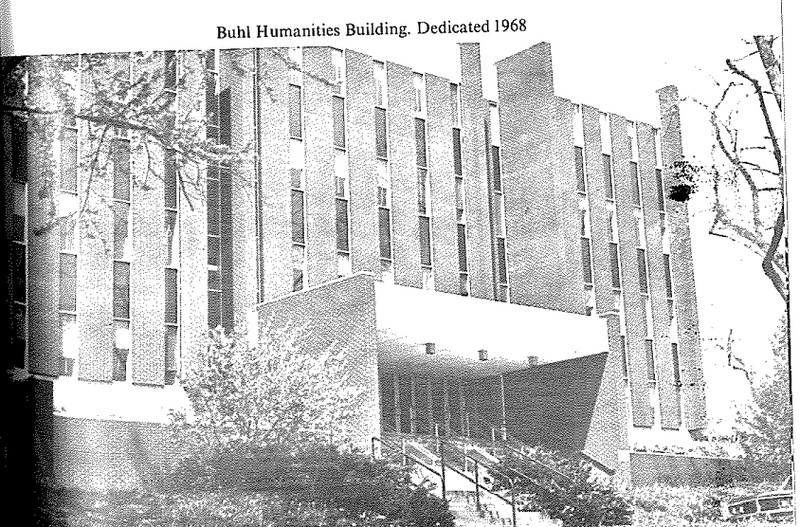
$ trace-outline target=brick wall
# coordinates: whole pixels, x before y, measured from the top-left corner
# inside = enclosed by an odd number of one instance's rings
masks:
[[[413,116],[414,93],[413,89],[412,72],[409,68],[387,61],[388,106],[387,111],[388,131],[389,165],[391,176],[392,207],[391,211],[393,259],[396,284],[421,288],[420,246],[417,201],[416,149]]]
[[[501,137],[503,142],[502,157],[506,209],[507,249],[511,302],[577,313],[584,312],[582,286],[575,277],[579,262],[573,262],[574,238],[568,240],[564,232],[563,218],[558,211],[568,211],[570,197],[558,192],[553,163],[554,128],[560,123],[554,122],[555,106],[552,65],[549,44],[542,43],[497,62]]]
[[[486,140],[485,126],[489,118],[488,102],[483,97],[480,52],[479,43],[460,44],[461,70],[462,125],[462,158],[467,216],[466,234],[467,242],[467,254],[470,284],[470,295],[479,298],[494,299],[494,279],[492,263],[492,234],[490,228],[488,187],[487,183]]]
[[[335,193],[332,106],[331,82],[333,78],[333,66],[330,48],[308,47],[303,49],[303,142],[305,149],[306,187],[306,242],[308,273],[308,285],[314,286],[336,278],[337,274],[335,223]]]
[[[667,204],[670,227],[670,241],[674,292],[676,303],[676,309],[680,363],[686,412],[686,425],[690,430],[705,427],[706,423],[705,388],[699,331],[696,292],[692,261],[691,239],[689,229],[688,209],[686,204],[668,200]],[[682,146],[680,117],[678,105],[679,99],[677,89],[672,85],[658,91],[661,111],[662,149],[664,172],[664,185],[668,189],[675,184],[674,176],[669,169],[673,162],[682,159]]]
[[[361,273],[302,291],[262,304],[257,308],[261,325],[271,318],[278,327],[288,324],[307,327],[309,337],[303,342],[311,349],[324,349],[334,343],[343,347],[352,385],[362,390],[360,402],[362,412],[349,423],[337,423],[346,427],[348,434],[357,444],[365,449],[369,448],[371,437],[379,435],[379,418],[380,414],[378,388],[377,337],[375,315],[375,297],[373,277],[367,274]]]
[[[455,294],[459,293],[459,277],[457,235],[455,212],[456,201],[455,194],[455,181],[453,155],[452,122],[450,111],[450,83],[446,79],[426,74],[427,126],[428,160],[432,215],[431,221],[434,279],[435,277],[435,290]]]
[[[350,192],[350,242],[353,272],[368,271],[376,274],[380,271],[377,200],[375,102],[375,84],[373,72],[373,62],[370,56],[348,50],[345,55],[346,65],[346,131]]]
[[[630,463],[631,485],[636,486],[648,486],[657,484],[672,486],[722,486],[746,479],[742,460],[737,459],[684,456],[656,453],[630,452]]]

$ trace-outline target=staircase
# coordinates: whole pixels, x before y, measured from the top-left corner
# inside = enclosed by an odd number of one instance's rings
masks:
[[[552,527],[560,525],[539,512],[518,511],[520,500],[515,491],[516,484],[524,475],[520,473],[512,476],[494,467],[499,461],[497,457],[484,447],[465,438],[449,438],[445,440],[435,436],[385,433],[383,438],[373,438],[373,455],[380,455],[397,463],[413,467],[412,478],[417,485],[427,480],[433,487],[432,492],[438,493],[446,499],[458,527]]]

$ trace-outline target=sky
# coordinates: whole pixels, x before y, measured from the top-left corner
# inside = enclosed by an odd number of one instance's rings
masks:
[[[774,0],[673,0],[669,2],[636,0],[537,2],[486,2],[470,7],[416,1],[362,3],[350,6],[343,2],[282,2],[284,9],[275,7],[276,2],[202,2],[141,0],[121,7],[97,0],[73,0],[69,2],[4,0],[0,14],[11,17],[11,34],[6,19],[2,27],[2,54],[29,54],[302,45],[330,45],[352,49],[457,81],[460,75],[458,42],[481,41],[485,97],[497,98],[493,63],[543,40],[552,43],[556,95],[658,126],[657,88],[674,83],[681,94],[712,102],[716,95],[712,78],[720,78],[725,59],[746,54],[742,39],[755,34],[781,34],[783,17],[794,20],[794,6]],[[783,308],[779,298],[761,273],[758,259],[744,249],[707,234],[709,218],[702,208],[703,199],[692,204],[693,246],[702,335],[708,343],[723,341],[733,327],[737,353],[754,369],[766,371],[769,341]],[[389,36],[289,39],[217,39],[217,27],[255,26],[294,27],[322,26],[345,28],[346,24],[382,23],[407,25],[412,34],[405,38]],[[705,354],[710,417],[730,417],[731,402],[747,392],[747,386],[737,373],[725,368],[723,355]],[[525,31],[456,35],[414,35],[421,20],[435,25],[445,21],[460,23],[502,20],[525,19]],[[685,154],[703,159],[710,147],[704,115],[689,103],[682,106]],[[791,70],[785,81],[790,88]]]

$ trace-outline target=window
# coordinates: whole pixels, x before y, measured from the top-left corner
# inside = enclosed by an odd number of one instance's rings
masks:
[[[673,289],[670,258],[669,254],[664,254],[663,256],[664,268],[665,280],[667,297],[671,299],[673,296]]]
[[[461,128],[461,111],[460,88],[458,84],[450,83],[450,110],[452,127],[457,128]]]
[[[662,172],[661,169],[655,168],[655,175],[657,191],[658,210],[663,212],[665,209],[665,197],[664,193]]]
[[[647,271],[646,256],[645,249],[641,248],[637,248],[637,256],[639,273],[640,293],[648,293],[648,280]]]
[[[375,107],[375,114],[376,138],[376,154],[378,158],[385,159],[388,157],[387,132],[386,109]]]
[[[681,372],[680,365],[678,348],[678,344],[674,342],[670,343],[671,349],[673,366],[674,380],[676,386],[681,386],[682,383],[681,378]]]
[[[429,267],[423,267],[422,272],[422,288],[426,290],[434,290],[434,279],[433,270]]]
[[[77,255],[73,254],[63,253],[60,256],[59,293],[59,311],[63,311],[74,313],[77,311],[76,304],[77,260]]]
[[[336,198],[336,230],[337,250],[341,252],[349,252],[349,230],[348,207],[348,200],[339,198]]]
[[[427,167],[426,137],[426,131],[425,120],[416,117],[415,122],[416,154],[417,164],[420,167]]]
[[[426,102],[424,82],[424,78],[422,74],[418,73],[414,73],[413,84],[415,100],[415,113],[424,117],[426,110]]]
[[[428,215],[430,206],[430,193],[428,175],[427,170],[419,168],[417,169],[418,189],[418,213],[421,215]]]
[[[302,139],[302,98],[301,94],[302,88],[298,85],[290,84],[289,89],[289,133],[292,138]]]
[[[130,319],[130,265],[128,262],[116,261],[113,266],[113,317],[119,319]]]
[[[291,189],[291,206],[292,228],[292,242],[299,244],[305,244],[305,227],[304,204],[304,195],[303,191],[295,189]]]
[[[499,109],[496,103],[490,102],[490,126],[491,144],[494,146],[499,146],[501,143],[500,132],[500,128]]]
[[[459,270],[462,274],[467,272],[467,256],[466,233],[466,225],[462,224],[457,224],[457,238],[459,261]]]
[[[637,128],[636,123],[632,121],[628,121],[627,126],[628,146],[629,144],[630,159],[633,161],[638,161],[639,159],[638,145],[637,132]]]
[[[387,104],[387,82],[386,69],[384,63],[375,61],[373,65],[373,71],[375,83],[375,106],[383,108],[386,108]]]
[[[112,365],[112,380],[117,381],[124,381],[128,380],[128,364],[131,345],[131,341],[130,322],[126,320],[114,320],[115,335],[114,340],[114,351]]]
[[[621,288],[621,282],[618,243],[610,242],[609,246],[611,277],[612,288]]]
[[[165,229],[166,246],[165,273],[165,332],[164,343],[165,363],[164,382],[168,385],[174,383],[177,372],[177,366],[179,314],[179,267],[180,245],[177,182],[179,176],[178,171],[175,152],[170,150],[166,152],[164,162],[164,183]]]
[[[632,193],[633,204],[636,206],[641,206],[641,192],[639,180],[638,165],[635,161],[631,161],[629,167],[630,165],[630,176],[632,187]]]
[[[391,260],[385,260],[381,259],[381,272],[380,277],[381,281],[388,283],[394,283],[394,271],[393,264]]]
[[[130,347],[130,267],[132,259],[131,214],[131,197],[132,183],[130,175],[130,144],[128,138],[118,137],[113,140],[113,198],[112,202],[113,222],[113,276],[112,280],[113,300],[113,317],[116,330],[113,354],[114,364],[113,381],[128,381],[127,364]]]
[[[307,263],[305,249],[303,245],[294,244],[292,247],[292,252],[293,282],[292,291],[299,291],[307,287],[306,267]]]
[[[491,150],[491,164],[493,187],[495,191],[502,191],[502,182],[500,160],[500,147],[492,145]]]
[[[465,208],[464,181],[462,177],[456,177],[455,180],[456,213],[456,221],[460,223],[461,222],[465,221]]]
[[[504,238],[497,238],[498,264],[498,279],[501,284],[507,284],[508,282],[507,268],[506,257],[506,247]]]
[[[603,154],[602,157],[604,178],[606,194],[607,199],[614,199],[615,195],[614,185],[613,180],[611,162],[611,156],[608,154]]]
[[[344,94],[346,90],[346,71],[344,54],[342,50],[332,49],[332,60],[334,71],[334,79],[332,89],[333,94]]]
[[[580,147],[584,147],[584,136],[583,117],[582,106],[576,103],[573,107],[573,129],[574,145]]]
[[[454,164],[454,171],[456,175],[462,175],[462,162],[461,139],[461,131],[457,128],[452,128],[453,142]]]
[[[423,216],[419,216],[420,245],[421,263],[424,266],[432,266],[431,245],[430,218]]]
[[[645,342],[645,355],[646,361],[647,375],[648,381],[652,382],[656,382],[655,360],[654,355],[653,341],[648,338]]]
[[[164,51],[164,87],[166,90],[175,91],[177,87],[178,77],[178,59],[175,51]]]
[[[64,127],[61,132],[60,172],[60,186],[62,190],[73,193],[77,193],[77,129]]]
[[[71,377],[75,371],[75,360],[78,356],[77,307],[77,253],[78,243],[77,214],[78,210],[77,177],[77,129],[64,127],[61,134],[60,171],[59,185],[60,191],[56,212],[61,220],[59,227],[59,315],[61,334],[61,376]]]
[[[586,180],[584,170],[583,148],[576,146],[574,148],[575,163],[575,167],[577,180],[577,187],[579,192],[586,193]]]
[[[620,342],[622,362],[623,376],[624,380],[628,378],[628,364],[626,343],[626,339],[625,335],[620,335]]]
[[[335,147],[345,149],[345,103],[344,98],[337,96],[333,96],[333,135],[334,133],[333,141]]]
[[[378,211],[379,216],[380,258],[391,260],[392,256],[391,237],[390,210],[385,207],[380,207]]]
[[[591,253],[590,241],[589,238],[583,237],[581,239],[581,244],[583,268],[583,278],[585,284],[592,284],[593,282],[592,272]]]
[[[601,113],[600,116],[601,149],[602,153],[610,156],[612,152],[611,147],[611,140],[610,117],[608,113]]]
[[[646,294],[640,295],[642,313],[643,313],[644,325],[646,336],[651,339],[653,335],[653,317],[651,301],[650,296]]]

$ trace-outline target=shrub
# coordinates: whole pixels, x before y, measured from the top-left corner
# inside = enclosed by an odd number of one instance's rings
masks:
[[[412,487],[409,473],[382,461],[374,461],[363,455],[350,452],[341,452],[329,447],[308,449],[301,452],[293,452],[277,447],[222,452],[205,459],[195,457],[183,461],[169,482],[171,490],[182,489],[205,492],[209,491],[255,493],[280,496],[285,502],[315,504],[328,511],[326,518],[337,516],[351,523],[368,522],[372,524],[388,522],[394,525],[405,525],[451,527],[454,519],[443,500],[431,494],[426,487]]]
[[[533,449],[527,454],[534,460],[511,456],[504,458],[501,469],[507,474],[523,474],[516,479],[523,510],[543,511],[552,518],[562,521],[564,527],[577,527],[607,525],[631,525],[633,512],[630,501],[615,491],[609,484],[600,481],[593,476],[590,465],[580,460],[562,457],[555,453],[537,449]]]

